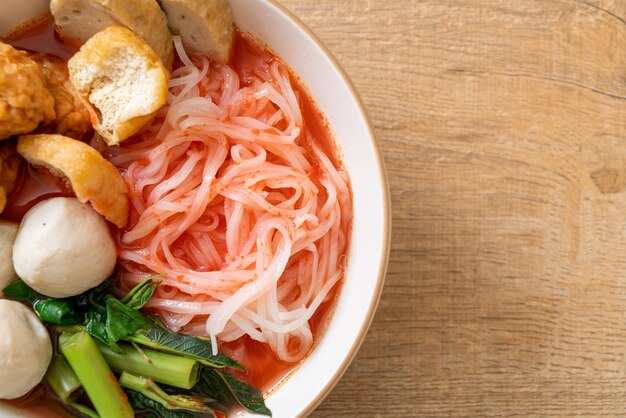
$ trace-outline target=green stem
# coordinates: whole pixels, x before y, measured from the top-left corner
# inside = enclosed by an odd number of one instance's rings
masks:
[[[73,335],[64,334],[59,337],[60,350],[78,377],[97,412],[101,417],[112,418],[134,418],[134,413],[118,382],[111,371],[93,339],[85,332],[80,332]]]
[[[82,414],[90,418],[100,418],[100,417],[96,412],[89,408],[81,404],[75,403],[71,403],[70,406],[75,409]]]
[[[56,395],[66,404],[72,403],[78,396],[77,392],[82,386],[78,378],[63,356],[54,355],[45,376],[47,383]]]
[[[148,347],[158,351],[168,353],[174,355],[185,356],[188,354],[157,343],[153,341],[148,337],[144,334],[140,333],[136,333],[125,338],[128,340],[128,341]],[[193,360],[198,360],[197,358]]]
[[[213,399],[203,399],[196,397],[192,397],[181,395],[169,395],[158,386],[153,380],[133,375],[123,371],[120,377],[120,384],[124,387],[135,391],[160,404],[167,409],[174,410],[185,410],[195,412],[205,413],[213,415],[214,411],[203,402],[209,402]]]
[[[106,361],[111,367],[115,371],[120,373],[124,371],[149,378],[161,383],[180,388],[186,389],[190,389],[198,382],[199,364],[194,360],[147,349],[144,349],[140,352],[130,345],[126,344],[120,344],[121,353],[114,352],[108,347],[102,344],[97,345]]]
[[[141,333],[136,333],[125,337],[124,339],[153,349],[159,351],[195,360],[204,365],[213,368],[217,368],[232,367],[240,370],[245,371],[245,368],[233,360],[220,353],[216,355],[211,355],[211,344],[210,340],[183,334],[173,334],[165,330],[154,328],[148,331],[148,335]],[[152,339],[151,333],[155,334],[156,340]]]
[[[85,327],[81,325],[69,325],[64,326],[58,325],[53,327],[54,330],[59,333],[65,333],[74,334],[83,331],[85,331]]]
[[[125,296],[120,301],[121,303],[133,309],[140,309],[149,301],[160,282],[155,282],[154,279],[164,275],[154,275],[149,277],[135,287]]]
[[[149,277],[137,285],[128,293],[121,299],[120,300],[121,303],[126,304],[134,297],[144,289],[152,284],[152,276]]]

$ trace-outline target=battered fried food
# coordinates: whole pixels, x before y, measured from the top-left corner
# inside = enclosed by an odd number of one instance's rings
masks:
[[[168,27],[167,18],[156,0],[50,0],[50,6],[51,12],[55,20],[55,27],[63,38],[82,44],[97,33],[111,26],[120,25],[130,29],[144,39],[159,56],[167,68],[171,68],[174,56],[173,49],[172,35]]]
[[[74,89],[69,78],[69,74],[66,62],[59,58],[48,54],[34,54],[31,57],[40,67],[47,82],[48,88],[54,98],[55,106],[56,119],[53,125],[47,131],[69,136],[76,139],[80,139],[84,138],[93,130],[87,109]]]
[[[19,51],[7,44],[0,42],[0,140],[11,136],[30,132],[37,128],[41,123],[49,123],[55,119],[54,100],[46,85],[46,81],[38,65],[23,51]]]
[[[16,151],[14,144],[8,142],[0,145],[0,214],[5,209],[7,201],[8,194],[13,190],[17,176],[19,167],[19,157]]]
[[[128,220],[129,206],[127,195],[128,189],[125,181],[114,166],[93,148],[84,143],[62,135],[28,135],[19,137],[17,151],[31,164],[45,167],[68,182],[79,200],[84,203],[89,202],[95,210],[111,222],[121,228],[125,226]]]
[[[127,28],[120,26],[112,26],[91,37],[68,62],[70,77],[73,86],[89,106],[97,119],[94,128],[110,145],[118,144],[139,131],[153,120],[156,111],[166,103],[168,88],[168,75],[159,57],[142,38]]]
[[[169,27],[175,33],[179,33],[185,45],[195,51],[208,56],[212,59],[223,64],[228,63],[231,56],[235,37],[235,30],[228,0],[206,0],[202,1],[192,0],[160,0],[160,3],[167,15]]]

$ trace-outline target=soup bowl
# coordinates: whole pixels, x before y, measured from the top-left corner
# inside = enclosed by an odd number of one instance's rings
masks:
[[[276,418],[306,416],[319,404],[341,377],[354,357],[364,338],[375,312],[384,282],[390,242],[390,209],[387,182],[382,157],[372,128],[363,105],[350,81],[336,60],[315,35],[291,12],[274,0],[230,0],[237,27],[268,47],[288,64],[300,79],[327,120],[339,149],[339,153],[350,175],[352,187],[354,215],[344,283],[333,315],[313,351],[291,375],[270,391],[266,402]],[[6,34],[23,23],[47,12],[49,2],[45,0],[0,0],[0,34]],[[0,405],[0,417],[26,416],[5,406]],[[241,416],[252,416],[242,412]]]

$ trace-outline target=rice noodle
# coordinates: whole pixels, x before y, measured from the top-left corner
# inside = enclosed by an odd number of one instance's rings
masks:
[[[118,285],[125,291],[152,273],[163,274],[162,282],[148,306],[157,311],[170,328],[212,337],[214,352],[219,342],[233,341],[247,334],[255,340],[267,343],[280,360],[293,362],[302,359],[312,347],[313,337],[308,321],[344,275],[340,259],[345,255],[351,210],[348,174],[337,169],[316,144],[303,118],[298,97],[286,68],[277,59],[270,62],[266,78],[259,72],[244,83],[233,68],[209,62],[206,57],[188,57],[177,37],[174,45],[183,64],[172,73],[167,106],[160,111],[153,125],[142,134],[140,140],[110,151],[112,162],[122,170],[130,188],[131,214],[130,228],[121,236],[121,257],[123,269]]]

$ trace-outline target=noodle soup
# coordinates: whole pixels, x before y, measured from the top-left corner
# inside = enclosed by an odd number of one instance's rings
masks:
[[[117,294],[123,295],[149,275],[158,274],[160,283],[145,310],[158,316],[172,332],[211,337],[214,353],[219,349],[245,367],[248,373],[233,371],[236,376],[268,392],[302,362],[313,349],[333,311],[343,278],[352,214],[350,184],[323,116],[288,67],[267,49],[238,32],[231,65],[218,65],[201,56],[188,55],[180,43],[175,44],[178,57],[170,80],[168,101],[148,128],[120,146],[106,148],[95,138],[90,141],[118,168],[129,186],[130,222],[121,230],[110,228],[118,244],[120,270],[115,282]],[[17,221],[35,204],[50,197],[71,195],[71,191],[48,172],[23,165],[2,217]],[[76,50],[56,37],[49,19],[9,40],[14,46],[35,52],[52,53],[66,59]],[[30,396],[20,407],[38,403]]]

